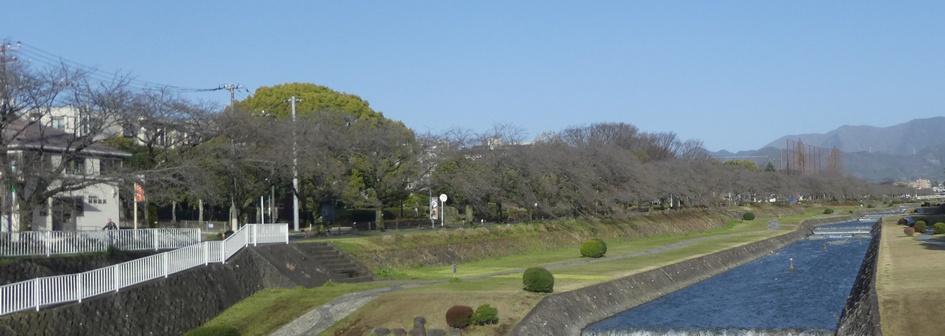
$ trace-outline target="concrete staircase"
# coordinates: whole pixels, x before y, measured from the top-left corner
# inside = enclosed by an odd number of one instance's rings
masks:
[[[334,282],[352,283],[372,281],[377,280],[376,276],[350,256],[331,244],[323,242],[315,242],[311,243],[301,243],[295,244],[296,247],[326,267],[330,280]]]

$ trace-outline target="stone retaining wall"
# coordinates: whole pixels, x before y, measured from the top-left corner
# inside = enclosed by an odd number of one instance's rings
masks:
[[[169,277],[127,288],[113,294],[88,299],[80,303],[73,303],[41,310],[19,313],[0,317],[0,335],[179,335],[203,324],[241,300],[264,288],[293,286],[293,282],[280,273],[273,265],[262,258],[254,249],[288,249],[288,245],[268,245],[243,249],[225,264],[213,264],[178,273]]]
[[[875,282],[875,277],[882,231],[882,221],[878,221],[872,228],[873,236],[856,279],[849,295],[835,335],[882,335],[878,299]]]
[[[588,287],[545,297],[513,330],[510,335],[579,335],[585,326],[696,283],[756,259],[797,241],[811,234],[814,227],[825,224],[856,220],[858,216],[837,217],[806,220],[793,232],[648,271]]]
[[[114,253],[99,253],[70,256],[15,258],[0,263],[0,286],[41,277],[80,273],[148,256],[154,253],[146,251],[142,252],[135,252],[122,251]]]

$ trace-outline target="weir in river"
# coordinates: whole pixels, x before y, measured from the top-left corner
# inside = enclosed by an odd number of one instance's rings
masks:
[[[845,303],[870,241],[869,230],[876,218],[865,218],[864,220],[821,226],[808,238],[787,246],[769,255],[714,277],[587,326],[582,332],[582,336],[665,335],[834,335]]]

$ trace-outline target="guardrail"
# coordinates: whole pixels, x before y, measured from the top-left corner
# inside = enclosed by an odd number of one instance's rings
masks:
[[[129,251],[156,250],[178,248],[195,244],[201,242],[201,230],[194,228],[165,228],[159,229],[85,231],[33,231],[5,233],[0,233],[0,257],[48,256],[53,255],[102,252],[112,248]]]
[[[107,267],[76,274],[45,277],[0,286],[0,315],[31,309],[40,310],[42,307],[69,302],[78,302],[91,297],[111,292],[116,292],[123,288],[210,263],[223,263],[243,247],[267,243],[288,243],[288,224],[247,224],[223,241],[204,242],[167,252]]]

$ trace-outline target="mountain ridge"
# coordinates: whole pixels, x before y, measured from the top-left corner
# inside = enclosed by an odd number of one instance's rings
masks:
[[[836,147],[845,153],[866,152],[882,152],[899,155],[915,154],[920,150],[935,146],[945,145],[945,116],[911,120],[903,123],[887,127],[880,127],[864,125],[844,125],[826,133],[815,133],[783,136],[762,147],[768,147],[783,148],[786,140],[801,140],[806,144],[829,148]]]
[[[852,176],[875,182],[892,180],[897,181],[911,180],[922,178],[933,180],[945,178],[942,165],[945,160],[945,117],[938,117],[916,119],[888,127],[880,127],[865,125],[844,125],[826,133],[814,133],[783,136],[756,150],[739,151],[735,153],[725,150],[710,153],[720,159],[751,158],[756,161],[764,159],[780,168],[781,150],[786,147],[787,140],[801,141],[805,144],[830,149],[835,147],[841,151],[845,171]],[[765,162],[755,162],[760,165]]]

